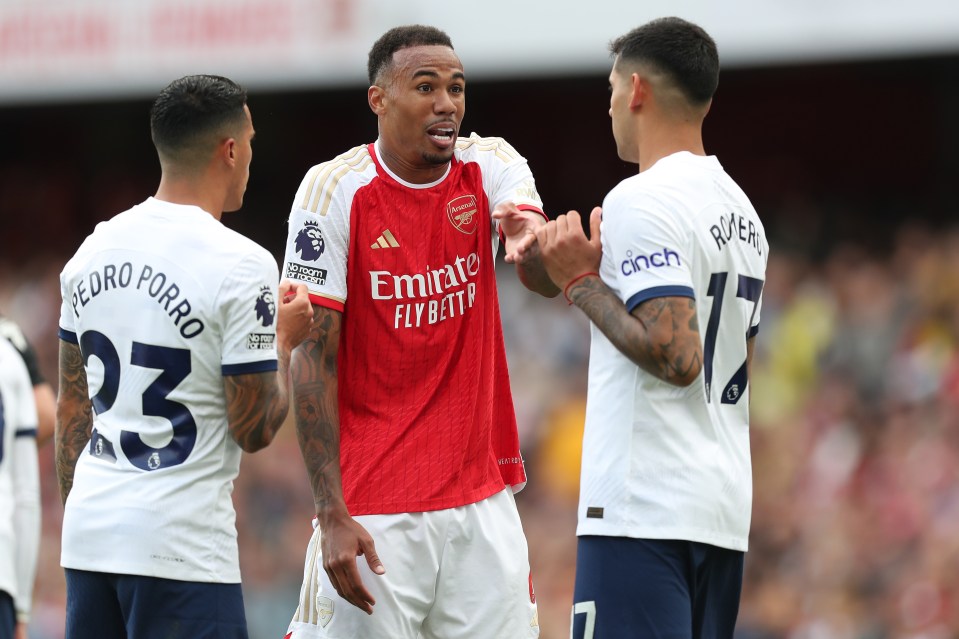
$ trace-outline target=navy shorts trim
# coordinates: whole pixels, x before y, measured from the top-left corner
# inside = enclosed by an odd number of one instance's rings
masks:
[[[139,639],[249,639],[240,584],[200,583],[150,577],[92,572],[65,568],[67,592],[66,639],[125,639],[129,637]]]
[[[738,614],[745,553],[700,543],[681,540],[657,540],[594,536],[583,536],[578,539],[577,561],[571,639],[732,639]]]

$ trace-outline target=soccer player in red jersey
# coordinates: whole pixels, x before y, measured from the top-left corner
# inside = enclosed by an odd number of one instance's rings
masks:
[[[294,353],[293,368],[297,432],[313,490],[317,527],[307,551],[301,597],[287,636],[297,638],[481,639],[535,637],[539,634],[526,542],[512,495],[525,481],[510,391],[493,265],[501,238],[509,249],[547,221],[526,160],[501,138],[458,137],[465,108],[466,75],[447,35],[435,28],[416,25],[389,30],[370,49],[368,103],[378,119],[379,138],[312,168],[303,179],[291,210],[284,276],[308,287],[316,319],[310,338]],[[558,293],[536,256],[516,268],[529,289],[551,297]]]

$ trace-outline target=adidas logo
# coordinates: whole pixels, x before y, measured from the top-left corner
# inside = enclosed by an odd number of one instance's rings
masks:
[[[371,244],[371,249],[390,248],[397,248],[400,246],[390,230],[387,229],[379,236],[375,242]]]

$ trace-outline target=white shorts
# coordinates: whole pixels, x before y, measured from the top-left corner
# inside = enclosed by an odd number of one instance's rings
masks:
[[[477,503],[445,510],[415,513],[355,516],[371,535],[386,572],[383,576],[372,573],[364,557],[356,558],[363,582],[377,601],[370,616],[338,596],[322,566],[319,529],[315,530],[308,547],[299,604],[289,628],[290,639],[526,639],[539,637],[539,627],[528,557],[528,549],[511,488],[505,490]]]

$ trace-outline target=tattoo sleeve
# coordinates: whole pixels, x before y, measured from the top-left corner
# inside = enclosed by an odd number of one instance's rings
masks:
[[[77,345],[60,340],[59,359],[59,394],[57,400],[55,435],[55,454],[56,470],[62,502],[65,503],[72,488],[77,461],[91,437],[93,420],[92,406],[88,393],[88,385],[81,351]]]
[[[344,508],[340,468],[340,429],[338,403],[337,361],[342,321],[342,313],[314,305],[314,326],[309,337],[294,350],[292,368],[295,419],[298,440],[309,477],[318,516]]]
[[[539,246],[537,242],[529,249],[530,254],[524,262],[516,265],[517,274],[521,282],[529,290],[550,298],[554,297],[559,294],[560,290],[550,278],[543,263]]]
[[[635,308],[631,314],[627,312],[624,303],[598,277],[592,276],[578,281],[570,288],[570,298],[621,352],[645,371],[666,382],[682,386],[690,385],[700,373],[703,356],[695,300],[685,297],[664,297],[647,300]]]

